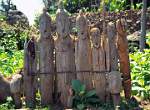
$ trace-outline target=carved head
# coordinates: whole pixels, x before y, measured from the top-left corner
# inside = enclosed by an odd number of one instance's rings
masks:
[[[109,22],[107,26],[107,33],[108,39],[113,40],[116,38],[116,28],[114,23],[110,22]]]
[[[120,93],[122,85],[122,82],[121,73],[117,71],[113,71],[108,74],[108,79],[109,89],[112,94]]]
[[[87,20],[83,13],[83,12],[80,11],[80,14],[77,16],[76,21],[76,26],[78,30],[78,33],[80,37],[83,36],[81,37],[86,37],[87,36],[88,26]]]
[[[118,33],[122,35],[124,35],[126,32],[127,27],[127,23],[126,23],[125,19],[118,19],[116,23],[116,28]]]
[[[61,0],[60,0],[58,4],[58,9],[64,9],[63,1]]]
[[[44,7],[43,10],[43,14],[46,14],[47,12],[47,8]]]
[[[68,15],[66,11],[62,10],[58,10],[56,14],[56,26],[57,32],[60,36],[64,38],[68,36],[70,33],[70,29],[71,31],[70,26],[70,20]]]
[[[92,28],[90,31],[91,38],[92,42],[92,44],[96,46],[100,46],[101,40],[100,32],[99,28]]]

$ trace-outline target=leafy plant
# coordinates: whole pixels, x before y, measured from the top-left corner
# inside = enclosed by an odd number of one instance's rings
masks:
[[[86,90],[86,86],[83,84],[78,80],[73,80],[72,83],[72,88],[74,92],[73,103],[73,108],[75,108],[79,110],[84,110],[85,108],[92,107],[96,107],[100,104],[100,100],[96,94],[96,91],[95,90],[87,91]]]
[[[8,97],[7,100],[7,102],[2,104],[0,104],[0,110],[11,110],[9,109],[13,110],[14,108],[14,106],[13,101],[11,97]]]
[[[131,54],[130,53],[131,63],[131,70],[132,86],[132,94],[135,95],[139,96],[145,99],[149,99],[150,97],[150,49],[149,51],[148,49],[144,51],[144,53],[138,51]]]
[[[0,73],[1,73],[5,76],[7,77],[13,75],[11,74],[15,73],[23,67],[23,51],[14,51],[10,52],[12,51],[8,52],[4,52],[4,51],[1,47],[0,50]]]
[[[126,4],[127,0],[106,0],[102,2],[100,8],[102,8],[105,2],[105,4],[107,9],[111,11],[116,11],[117,12],[121,10],[125,10],[127,6]]]

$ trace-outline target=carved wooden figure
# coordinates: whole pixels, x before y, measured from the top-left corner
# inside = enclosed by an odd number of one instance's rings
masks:
[[[35,101],[36,89],[35,85],[36,81],[35,75],[37,70],[36,71],[37,64],[36,66],[37,61],[36,63],[35,52],[35,40],[33,36],[28,42],[25,42],[24,49],[24,72],[23,74],[24,78],[23,76],[24,80],[23,78],[24,82],[24,89],[25,97],[26,105],[27,107],[31,107],[31,108],[35,107]]]
[[[71,80],[75,79],[76,78],[75,71],[75,66],[74,49],[74,45],[73,41],[70,36],[70,22],[68,14],[65,11],[62,6],[62,4],[59,4],[59,9],[57,10],[56,17],[56,21],[57,35],[58,37],[55,42],[56,58],[56,62],[57,80],[57,93],[61,94],[60,95],[60,100],[62,104],[66,107],[70,107],[72,103],[71,99],[72,95],[73,95],[71,91],[72,91],[71,86]]]
[[[123,73],[123,85],[125,94],[125,98],[128,99],[130,99],[131,95],[131,82],[130,67],[129,55],[128,48],[128,44],[126,32],[126,24],[124,19],[120,19],[116,21],[118,22],[116,24],[117,32],[117,43],[119,56],[120,66],[120,72]]]
[[[104,100],[105,102],[105,96],[106,90],[105,92],[106,86],[106,78],[105,73],[106,69],[105,62],[105,55],[104,48],[102,46],[101,39],[100,30],[97,28],[92,28],[90,32],[92,44],[92,70],[95,71],[96,71],[96,72],[92,74],[93,78],[94,85],[93,85],[96,90],[97,94],[103,102]]]
[[[75,48],[75,59],[77,75],[77,79],[78,79],[87,86],[87,89],[91,89],[92,87],[92,79],[90,71],[91,71],[91,49],[90,45],[89,30],[88,23],[86,18],[82,12],[79,12],[81,13],[77,16],[76,21],[76,26],[78,30],[78,40],[76,41]]]
[[[54,54],[53,56],[54,50],[54,41],[51,35],[51,19],[49,15],[47,14],[47,10],[45,9],[43,9],[43,13],[40,17],[40,33],[41,35],[39,41],[39,50],[40,54],[39,56],[39,60],[40,66],[39,64],[40,72],[40,86],[41,100],[41,104],[44,106],[49,104],[52,103],[53,84],[53,80],[54,66]]]
[[[110,49],[109,48],[110,56],[110,71],[117,71],[118,69],[118,53],[116,43],[117,34],[115,26],[115,24],[111,22],[109,22],[107,26],[107,33]]]
[[[111,94],[113,100],[114,106],[114,107],[119,106],[120,102],[120,95],[122,84],[121,73],[117,71],[111,71],[108,75],[109,90]]]

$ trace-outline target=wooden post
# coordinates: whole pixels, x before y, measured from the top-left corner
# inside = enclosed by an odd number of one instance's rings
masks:
[[[90,45],[89,30],[88,23],[86,18],[82,12],[80,12],[76,19],[76,26],[78,30],[78,40],[75,45],[75,59],[77,75],[77,79],[78,79],[83,83],[86,85],[87,89],[91,89],[93,88],[92,81],[91,69],[92,65],[91,64],[91,49]]]
[[[120,66],[120,72],[123,73],[123,85],[125,96],[126,99],[130,99],[131,95],[131,82],[130,67],[129,55],[128,48],[128,44],[127,37],[125,29],[126,29],[126,24],[124,19],[119,19],[121,20],[117,20],[116,26],[117,30],[117,43],[119,56]]]
[[[105,56],[105,60],[106,72],[107,70],[106,75],[106,79],[107,81],[107,76],[108,72],[112,71],[111,70],[111,63],[110,48],[110,44],[107,32],[107,25],[105,21],[103,23],[102,41],[102,46],[104,49]],[[108,84],[108,82],[106,82],[106,94],[105,92],[106,96],[106,102],[110,102],[110,94]],[[104,16],[104,20],[105,20],[105,15]],[[103,13],[105,14],[105,12]]]
[[[96,90],[97,94],[103,102],[104,100],[105,102],[106,88],[106,76],[104,71],[106,71],[105,60],[105,55],[104,48],[102,46],[101,39],[100,30],[97,28],[92,28],[90,32],[92,44],[92,64],[93,68],[92,69],[93,71],[97,71],[101,73],[94,73],[92,74],[94,83],[94,87]]]
[[[54,54],[53,56],[54,50],[54,41],[51,35],[51,19],[49,15],[47,14],[47,10],[45,9],[43,9],[43,13],[40,17],[40,32],[41,36],[40,34],[39,45],[39,53],[40,53],[39,57],[39,61],[40,77],[40,85],[41,101],[41,105],[44,106],[49,105],[53,100],[52,101],[53,85],[53,81],[54,65]]]
[[[24,77],[23,81],[24,79],[24,88],[25,98],[26,106],[30,108],[34,108],[35,106],[35,98],[36,92],[35,94],[36,90],[36,80],[35,75],[37,70],[36,69],[37,66],[36,65],[35,50],[35,40],[33,36],[28,42],[25,42],[24,49],[24,72],[23,77],[24,75],[23,79]]]
[[[57,79],[57,93],[61,94],[60,95],[60,100],[63,105],[63,106],[67,107],[71,107],[72,106],[71,99],[72,95],[73,95],[71,91],[72,91],[71,86],[71,81],[76,78],[75,71],[75,66],[74,49],[74,45],[73,41],[70,36],[70,22],[68,14],[65,11],[62,6],[62,4],[59,4],[59,9],[57,10],[56,17],[56,21],[57,35],[58,37],[55,43],[56,57],[56,61]]]
[[[115,24],[111,22],[109,22],[107,26],[107,34],[110,48],[109,52],[110,50],[110,71],[117,71],[118,69],[118,53],[116,43],[117,34],[115,26]]]

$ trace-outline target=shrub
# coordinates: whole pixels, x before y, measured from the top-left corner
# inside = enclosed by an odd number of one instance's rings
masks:
[[[83,84],[78,80],[73,80],[72,83],[72,89],[73,89],[75,94],[73,98],[73,108],[75,108],[79,110],[83,110],[87,108],[92,106],[93,107],[97,107],[100,102],[100,101],[97,95],[96,96],[96,92],[95,90],[87,91],[86,92],[86,88],[84,84]]]
[[[131,63],[131,70],[132,86],[132,94],[135,95],[139,96],[145,99],[149,99],[150,97],[150,49],[149,51],[148,49],[144,51],[144,53],[138,51],[131,54],[130,53]]]
[[[4,52],[4,51],[1,47],[0,52],[0,73],[4,73],[2,74],[7,77],[12,75],[12,74],[17,72],[17,71],[23,67],[23,51],[14,51]]]

